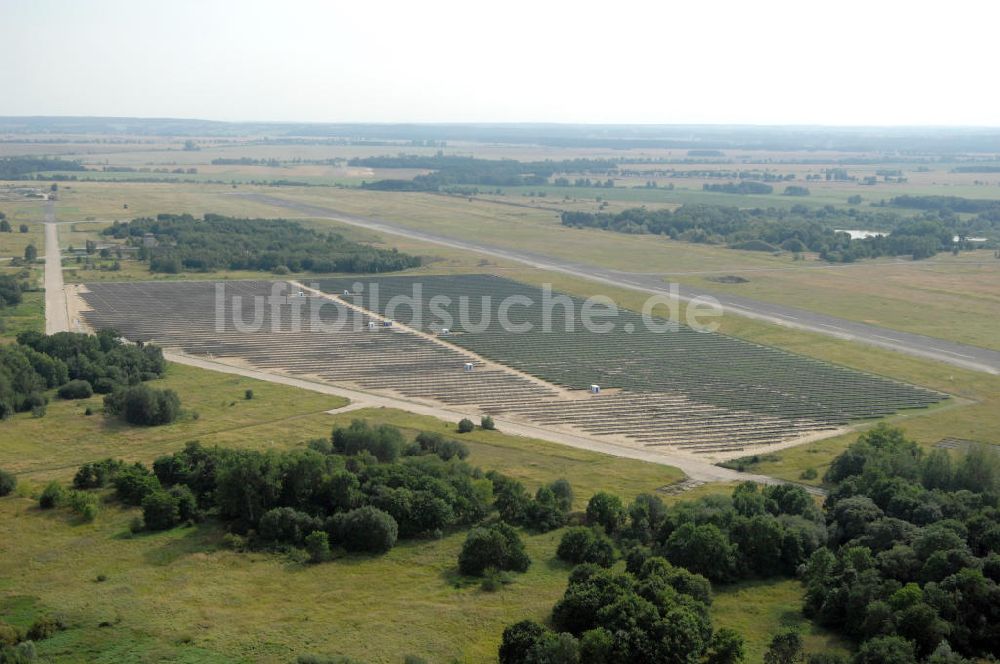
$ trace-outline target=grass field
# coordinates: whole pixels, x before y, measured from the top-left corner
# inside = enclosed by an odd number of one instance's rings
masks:
[[[82,412],[87,402],[52,402],[44,419],[19,416],[2,424],[6,442],[0,449],[0,466],[19,474],[18,494],[0,500],[0,618],[26,624],[42,613],[54,613],[66,619],[70,629],[38,645],[42,658],[84,662],[203,661],[289,661],[298,653],[345,653],[373,662],[400,662],[405,654],[419,654],[433,661],[491,661],[504,625],[529,616],[542,620],[565,588],[568,567],[553,560],[559,532],[525,538],[535,565],[500,593],[486,593],[456,577],[455,560],[465,533],[452,533],[439,540],[405,542],[383,558],[350,557],[317,567],[304,567],[277,555],[231,553],[221,547],[222,530],[210,523],[157,534],[130,536],[127,526],[137,511],[107,503],[94,523],[82,524],[64,511],[41,512],[33,498],[46,480],[68,481],[80,463],[109,456],[147,462],[192,440],[229,446],[289,448],[357,417],[397,425],[407,432],[438,430],[454,434],[454,424],[390,410],[357,410],[333,417],[323,411],[342,405],[343,400],[287,387],[170,364],[168,376],[156,384],[180,391],[186,408],[197,410],[200,416],[157,428],[128,428]],[[579,509],[596,489],[611,489],[626,498],[676,482],[683,476],[674,468],[615,458],[539,441],[479,430],[464,437],[475,464],[511,474],[532,487],[559,477],[571,477]],[[242,400],[246,388],[254,389],[254,400]],[[393,639],[378,638],[391,629]]]

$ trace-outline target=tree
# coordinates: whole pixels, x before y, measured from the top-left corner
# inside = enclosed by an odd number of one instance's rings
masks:
[[[19,227],[19,232],[22,233],[27,233],[29,232],[29,228],[27,224],[26,224],[21,223]]]
[[[151,493],[142,500],[143,520],[147,529],[157,531],[173,528],[180,521],[179,500],[173,495],[162,489]]]
[[[527,570],[531,562],[525,550],[523,543],[514,528],[503,522],[488,526],[473,528],[467,536],[458,559],[459,569],[462,574],[470,576],[481,576],[487,568],[494,567],[500,570],[523,572]]]
[[[459,421],[457,429],[459,433],[467,433],[472,432],[475,428],[475,426],[471,419],[464,418]]]
[[[338,453],[346,455],[354,455],[364,452],[371,452],[380,462],[387,463],[396,462],[404,447],[404,439],[401,432],[396,428],[385,424],[373,427],[363,420],[353,420],[347,428],[338,427],[333,430],[332,441],[334,450]]]
[[[12,227],[9,221],[5,218],[0,218],[0,232],[4,232],[8,233],[12,232]]]
[[[803,661],[803,643],[801,635],[793,629],[788,629],[773,637],[768,650],[764,656],[764,664],[795,664]],[[888,662],[893,660],[884,660]]]
[[[12,493],[16,487],[17,483],[17,480],[15,476],[7,471],[0,469],[0,497],[6,496]]]
[[[24,253],[24,259],[27,261],[32,262],[36,260],[38,255],[37,249],[32,243],[26,246]]]
[[[525,620],[509,626],[504,629],[498,653],[499,664],[523,664],[528,661],[528,655],[549,630],[541,624],[531,620]]]
[[[602,526],[609,535],[616,532],[624,522],[625,512],[621,499],[615,495],[602,491],[594,494],[589,501],[586,510],[587,519],[588,523]]]
[[[556,554],[559,559],[575,564],[586,563],[592,563],[605,567],[610,567],[614,561],[614,550],[611,541],[603,532],[590,528],[581,526],[567,529],[560,542]]]
[[[893,664],[915,664],[917,660],[912,643],[898,636],[884,636],[871,639],[862,643],[853,660],[853,664],[883,664],[891,662]]]
[[[735,561],[735,549],[726,536],[718,527],[711,523],[698,526],[689,522],[678,527],[669,537],[663,547],[664,556],[672,563],[704,576],[713,581],[725,581],[732,577]]]
[[[481,419],[481,428],[485,430],[495,430],[495,423],[493,419],[490,415],[484,415]]]
[[[714,633],[710,643],[709,652],[704,664],[739,664],[745,661],[745,647],[743,637],[733,629],[727,628],[721,628]]]

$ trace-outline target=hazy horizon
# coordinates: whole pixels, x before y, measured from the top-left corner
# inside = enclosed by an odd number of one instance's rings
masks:
[[[999,94],[988,76],[997,8],[966,0],[949,3],[948,11],[894,2],[873,4],[850,0],[829,11],[825,5],[780,0],[765,6],[730,3],[648,6],[631,0],[595,11],[578,4],[512,2],[498,8],[451,2],[346,5],[296,0],[279,5],[253,0],[235,6],[216,0],[151,4],[109,0],[82,3],[48,0],[26,3],[0,0],[0,40],[18,61],[0,71],[0,116],[113,117],[276,123],[557,124],[716,125],[834,127],[997,127]]]

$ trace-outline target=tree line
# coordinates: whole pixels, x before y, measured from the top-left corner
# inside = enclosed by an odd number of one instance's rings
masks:
[[[79,162],[45,157],[14,156],[0,158],[0,180],[14,180],[35,179],[35,173],[47,171],[85,171],[85,167]]]
[[[362,184],[364,188],[379,190],[402,191],[437,191],[444,187],[456,185],[503,186],[532,186],[545,185],[554,173],[606,173],[617,169],[617,162],[605,159],[571,159],[555,161],[551,160],[528,162],[507,159],[501,160],[489,160],[468,156],[446,155],[440,152],[432,156],[414,155],[379,156],[351,159],[348,165],[375,168],[395,168],[428,169],[433,173],[416,176],[410,180],[388,179]]]
[[[285,219],[240,219],[207,213],[202,220],[189,215],[160,214],[155,218],[142,218],[127,222],[116,222],[102,232],[106,235],[127,240],[139,247],[139,258],[148,262],[152,272],[175,273],[184,271],[247,270],[271,271],[279,274],[289,272],[320,272],[376,273],[401,270],[419,266],[422,259],[392,249],[386,250],[350,241],[335,233],[321,233]],[[155,246],[147,247],[142,241],[146,233],[155,238]]]
[[[766,251],[817,252],[822,259],[834,262],[849,262],[863,258],[904,255],[925,258],[952,247],[953,231],[939,218],[933,215],[917,218],[906,218],[887,212],[864,212],[854,209],[843,210],[829,205],[819,209],[796,204],[790,208],[759,208],[745,209],[728,206],[695,204],[682,206],[676,210],[635,208],[613,214],[564,211],[561,215],[562,224],[571,227],[590,227],[632,234],[657,234],[683,241],[711,244],[726,244],[732,248]],[[892,228],[886,235],[854,239],[837,228]]]

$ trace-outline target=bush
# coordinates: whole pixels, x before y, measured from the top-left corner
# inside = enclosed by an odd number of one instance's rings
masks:
[[[329,559],[330,555],[330,551],[329,538],[327,533],[323,531],[314,531],[305,537],[305,548],[309,554],[309,558],[312,563],[320,563]]]
[[[35,620],[27,632],[26,636],[27,640],[34,641],[39,641],[49,638],[62,629],[64,629],[64,625],[59,621],[49,616],[42,616]]]
[[[481,428],[485,430],[495,430],[495,423],[492,417],[488,415],[486,415],[481,418]]]
[[[347,551],[379,553],[383,553],[391,549],[397,540],[398,532],[398,524],[392,516],[381,510],[371,506],[365,506],[345,513],[334,515],[333,519],[335,523],[339,540]]]
[[[614,550],[611,540],[602,532],[590,527],[574,527],[568,529],[564,534],[557,549],[556,555],[559,559],[574,564],[591,563],[610,568],[614,561]]]
[[[807,480],[812,480],[814,479],[819,475],[816,469],[812,467],[808,467],[801,472],[800,479]]]
[[[65,492],[61,484],[56,481],[51,481],[44,489],[39,499],[39,506],[43,509],[50,509],[59,505],[63,500]]]
[[[6,496],[12,493],[16,487],[17,483],[16,477],[12,474],[0,468],[0,497]]]
[[[475,424],[469,418],[464,418],[458,422],[458,433],[465,433],[472,432],[475,428]]]
[[[95,495],[83,491],[73,490],[65,493],[65,502],[74,512],[81,516],[84,521],[91,522],[96,518],[99,510],[97,499]]]
[[[445,439],[440,433],[432,432],[422,432],[416,436],[415,442],[420,451],[434,453],[443,460],[447,461],[453,458],[465,459],[469,454],[468,447],[463,443],[459,441]]]
[[[112,393],[104,398],[105,413],[112,416],[118,416],[130,424],[150,426],[160,425],[172,422],[179,416],[181,403],[179,397],[173,390],[152,388],[141,383]]]
[[[245,391],[245,400],[252,400],[254,396],[254,393],[252,389],[248,389],[246,390]]]
[[[143,518],[146,528],[150,530],[166,530],[176,526],[180,519],[179,502],[175,496],[168,492],[161,489],[149,493],[142,501]]]
[[[459,555],[459,569],[463,575],[481,576],[487,568],[494,567],[498,569],[522,572],[527,570],[531,562],[524,548],[523,543],[514,528],[502,522],[490,526],[473,528],[469,533]]]
[[[58,388],[58,397],[68,400],[83,399],[91,397],[94,393],[91,384],[85,380],[72,380]]]

